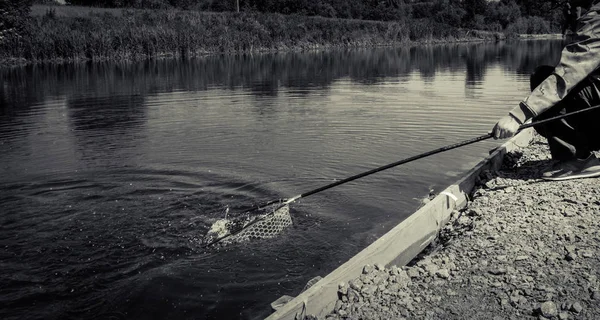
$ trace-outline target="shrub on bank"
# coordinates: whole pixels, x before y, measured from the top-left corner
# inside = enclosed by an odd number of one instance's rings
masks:
[[[511,34],[543,34],[552,33],[552,29],[549,22],[537,16],[531,17],[521,17],[517,19],[514,23],[508,25],[504,33]]]
[[[107,12],[75,17],[61,17],[54,13],[31,17],[27,22],[21,37],[7,37],[0,45],[0,60],[25,59],[31,61],[66,60],[77,60],[136,59],[166,55],[171,56],[191,56],[209,53],[248,52],[350,46],[375,46],[406,43],[410,41],[456,40],[466,37],[465,31],[426,19],[390,22],[336,19],[290,15],[251,13],[205,13],[193,11],[165,10],[123,10],[118,16]]]

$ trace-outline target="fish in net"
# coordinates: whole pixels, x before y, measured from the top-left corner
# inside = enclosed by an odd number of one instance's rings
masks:
[[[272,207],[271,212],[259,215],[252,218],[248,216],[239,219],[221,219],[216,221],[211,227],[205,237],[204,242],[207,246],[218,243],[223,244],[228,244],[257,239],[267,239],[272,238],[278,235],[293,223],[290,213],[289,204]]]

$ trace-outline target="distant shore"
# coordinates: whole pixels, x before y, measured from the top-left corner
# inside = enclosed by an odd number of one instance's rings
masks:
[[[563,35],[559,33],[555,34],[518,34],[519,38],[524,39],[536,39],[545,40],[562,39]]]
[[[224,12],[220,13],[174,10],[151,10],[103,9],[68,6],[44,6],[38,5],[33,7],[30,19],[20,37],[7,37],[0,45],[0,66],[4,66],[51,62],[143,60],[157,58],[173,58],[202,56],[207,54],[228,53],[276,52],[353,47],[408,46],[419,44],[501,40],[506,38],[503,33],[453,28],[427,19],[418,19],[390,22],[340,19],[274,14]]]

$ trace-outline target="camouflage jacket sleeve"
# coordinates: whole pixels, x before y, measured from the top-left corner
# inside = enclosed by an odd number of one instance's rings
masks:
[[[519,105],[509,112],[511,115],[522,123],[529,119],[538,115],[549,109],[565,98],[568,93],[579,83],[597,70],[600,65],[600,4],[594,4],[588,12],[579,19],[577,32],[574,40],[562,50],[560,61],[556,67],[554,73],[545,80],[526,97]]]

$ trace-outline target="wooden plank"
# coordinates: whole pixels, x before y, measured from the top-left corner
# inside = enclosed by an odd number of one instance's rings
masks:
[[[490,169],[495,170],[501,166],[504,154],[517,148],[526,146],[530,141],[533,135],[533,129],[526,129],[495,150],[466,174],[463,178],[447,188],[428,203],[373,243],[311,287],[293,299],[265,319],[270,320],[289,320],[302,319],[304,315],[315,315],[321,318],[333,311],[337,297],[337,290],[339,283],[351,280],[359,276],[365,264],[404,265],[410,261],[430,243],[448,221],[453,210],[463,208],[468,202],[468,195],[474,187],[477,178],[482,171]]]

